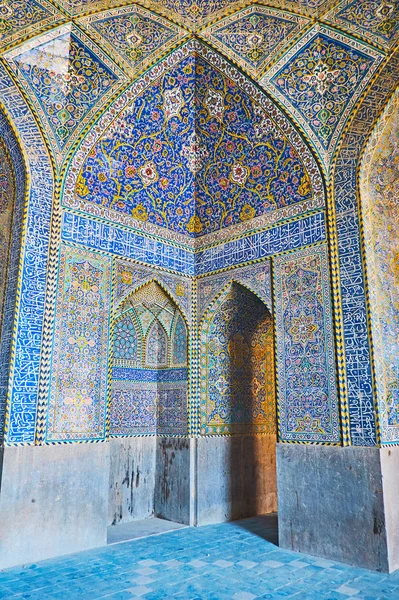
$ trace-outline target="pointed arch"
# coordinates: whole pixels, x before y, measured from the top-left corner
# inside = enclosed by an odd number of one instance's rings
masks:
[[[132,318],[136,320],[136,328],[138,337],[137,350],[142,349],[136,364],[123,360],[119,362],[114,352],[109,410],[111,436],[148,435],[184,435],[187,431],[187,399],[188,381],[187,358],[180,365],[173,362],[173,349],[177,322],[182,324],[185,334],[188,331],[183,314],[175,302],[161,284],[154,278],[139,285],[117,306],[114,328],[118,329],[118,322],[126,331],[127,319]]]
[[[180,314],[176,313],[173,326],[171,343],[172,363],[175,366],[187,366],[188,336],[186,326],[184,320]]]
[[[146,366],[158,368],[168,366],[168,338],[165,330],[161,323],[156,319],[151,326],[146,338],[146,349],[145,353],[146,359]]]
[[[109,107],[79,146],[65,173],[63,201],[65,205],[108,220],[160,235],[164,239],[187,243],[187,238],[205,236],[207,241],[247,230],[249,221],[256,228],[325,206],[325,192],[322,172],[317,160],[304,139],[276,103],[236,67],[232,65],[217,52],[198,40],[189,40],[147,72],[144,79],[139,79]],[[184,135],[174,132],[173,141],[163,133],[175,109],[180,116],[182,110],[190,125]],[[204,122],[212,124],[214,130],[199,131],[203,124],[194,127],[188,116],[190,104],[195,94],[201,107],[200,112],[209,116]],[[212,156],[226,146],[229,151],[222,156],[229,161],[229,177],[216,176],[217,162],[210,164]],[[115,179],[111,172],[104,173],[103,164],[123,166],[119,192],[112,191]],[[165,81],[183,66],[186,73],[184,86],[170,89]],[[204,69],[212,74],[213,88],[207,91],[205,81],[198,82]],[[198,188],[204,197],[197,201],[194,192],[194,181],[199,178],[205,179]],[[228,104],[234,96],[238,118],[230,119],[224,117],[234,109]],[[237,202],[228,203],[233,192]],[[174,164],[176,153],[183,158]],[[151,200],[155,193],[158,199],[156,205]],[[132,182],[138,193],[131,194]],[[108,157],[105,162],[101,157],[105,151]],[[260,198],[259,189],[267,190]],[[267,153],[260,148],[267,143]],[[234,140],[238,137],[242,143],[237,145]],[[170,93],[175,98],[172,106]],[[167,162],[164,152],[170,154]]]
[[[242,434],[249,433],[263,433],[276,434],[276,409],[273,322],[271,314],[265,304],[252,292],[242,285],[234,281],[227,284],[207,312],[200,329],[201,369],[201,434],[206,435],[230,433]]]

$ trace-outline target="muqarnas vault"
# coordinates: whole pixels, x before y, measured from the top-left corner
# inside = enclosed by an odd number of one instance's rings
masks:
[[[393,570],[399,565],[398,547],[395,541],[399,427],[398,186],[398,61],[399,13],[393,3],[335,1],[250,3],[238,1],[114,3],[23,0],[3,3],[0,78],[0,293],[1,317],[0,420],[3,437],[0,506],[4,567],[105,544],[107,526],[157,516],[194,526],[278,511],[281,546],[376,569]]]

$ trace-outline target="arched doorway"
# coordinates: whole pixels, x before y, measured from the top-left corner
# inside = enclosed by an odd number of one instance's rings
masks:
[[[198,513],[199,523],[236,519],[275,512],[277,508],[277,498],[275,448],[277,439],[273,321],[270,310],[254,293],[238,283],[231,282],[214,302],[204,317],[200,334],[201,358],[201,435],[199,456]]]
[[[111,523],[147,518],[155,515],[180,522],[187,520],[178,507],[189,504],[181,502],[180,496],[185,497],[189,493],[186,474],[179,472],[178,461],[174,464],[169,464],[167,448],[172,442],[187,447],[187,390],[188,384],[187,347],[188,330],[183,315],[174,301],[157,282],[151,281],[128,295],[116,309],[113,324],[113,347],[111,367],[112,373],[109,412],[111,447],[110,491],[109,519]]]

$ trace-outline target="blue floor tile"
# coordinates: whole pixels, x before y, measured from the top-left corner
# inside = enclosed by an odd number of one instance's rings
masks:
[[[198,528],[189,528],[166,533],[157,538],[151,537],[7,570],[0,572],[0,600],[129,600],[136,598],[151,600],[173,599],[192,600],[231,600],[237,598],[304,600],[344,600],[348,598],[359,600],[399,600],[399,572],[389,575],[351,567],[332,561],[322,561],[319,566],[317,558],[280,549],[269,540],[277,539],[275,527],[266,527],[263,519],[248,520]],[[359,591],[351,597],[338,592],[341,585]]]

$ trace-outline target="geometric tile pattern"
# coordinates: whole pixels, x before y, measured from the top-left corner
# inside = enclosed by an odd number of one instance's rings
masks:
[[[370,298],[370,317],[373,341],[377,392],[382,441],[388,443],[399,441],[399,258],[399,95],[397,91],[379,121],[368,144],[363,158],[360,179],[360,192],[362,212],[364,223],[364,235]]]
[[[372,41],[384,47],[391,46],[396,42],[399,36],[399,6],[396,0],[369,0],[366,2],[360,2],[356,0],[344,0],[334,8],[326,15],[325,19],[332,24],[362,36],[368,41]]]
[[[346,370],[345,390],[349,409],[351,441],[353,445],[376,445],[378,433],[375,422],[375,398],[371,360],[368,324],[368,313],[364,280],[363,262],[364,258],[361,246],[361,241],[357,177],[364,148],[371,133],[390,96],[399,83],[399,52],[396,51],[371,87],[363,101],[344,139],[336,160],[334,183],[335,196],[342,304],[342,315]]]
[[[211,43],[246,69],[257,79],[262,73],[267,65],[298,32],[307,22],[308,20],[294,15],[257,5],[251,6],[220,21],[204,30],[201,35],[209,39]]]
[[[115,436],[140,435],[185,435],[187,431],[187,330],[183,319],[177,306],[157,283],[151,281],[126,295],[119,304],[114,316],[113,337],[112,376],[110,399],[110,435]]]
[[[200,385],[201,407],[201,424],[200,431],[202,435],[265,433],[272,434],[276,432],[276,413],[274,369],[273,328],[272,318],[268,310],[258,297],[239,284],[233,282],[225,290],[208,311],[200,332],[200,360],[201,368]]]
[[[328,252],[326,246],[319,246],[276,258],[274,264],[276,296],[276,326],[277,346],[276,353],[278,377],[278,397],[280,420],[280,439],[287,441],[340,443],[340,430],[335,365],[335,359],[328,261]]]
[[[80,20],[79,24],[84,26],[92,37],[115,58],[119,60],[126,72],[132,76],[155,62],[158,58],[172,47],[188,33],[186,31],[172,24],[161,17],[136,5],[115,9],[86,17]]]
[[[48,412],[47,441],[90,439],[102,439],[105,434],[105,402],[107,386],[107,365],[111,282],[110,259],[72,248],[62,246],[61,250],[56,314],[54,330],[51,385]]]
[[[315,26],[296,43],[277,64],[270,69],[262,80],[262,84],[270,89],[282,103],[288,107],[306,133],[311,137],[323,161],[328,164],[346,121],[358,98],[375,71],[384,56],[362,43],[353,40],[325,27]]]
[[[37,34],[41,31],[50,27],[64,20],[65,16],[46,0],[2,0],[0,4],[0,44],[2,48],[8,46],[22,38],[28,37],[31,34]]]
[[[57,30],[33,40],[7,54],[5,58],[34,104],[36,110],[40,116],[58,165],[71,147],[78,134],[100,108],[125,80],[123,73],[85,36],[75,26],[65,25]]]

